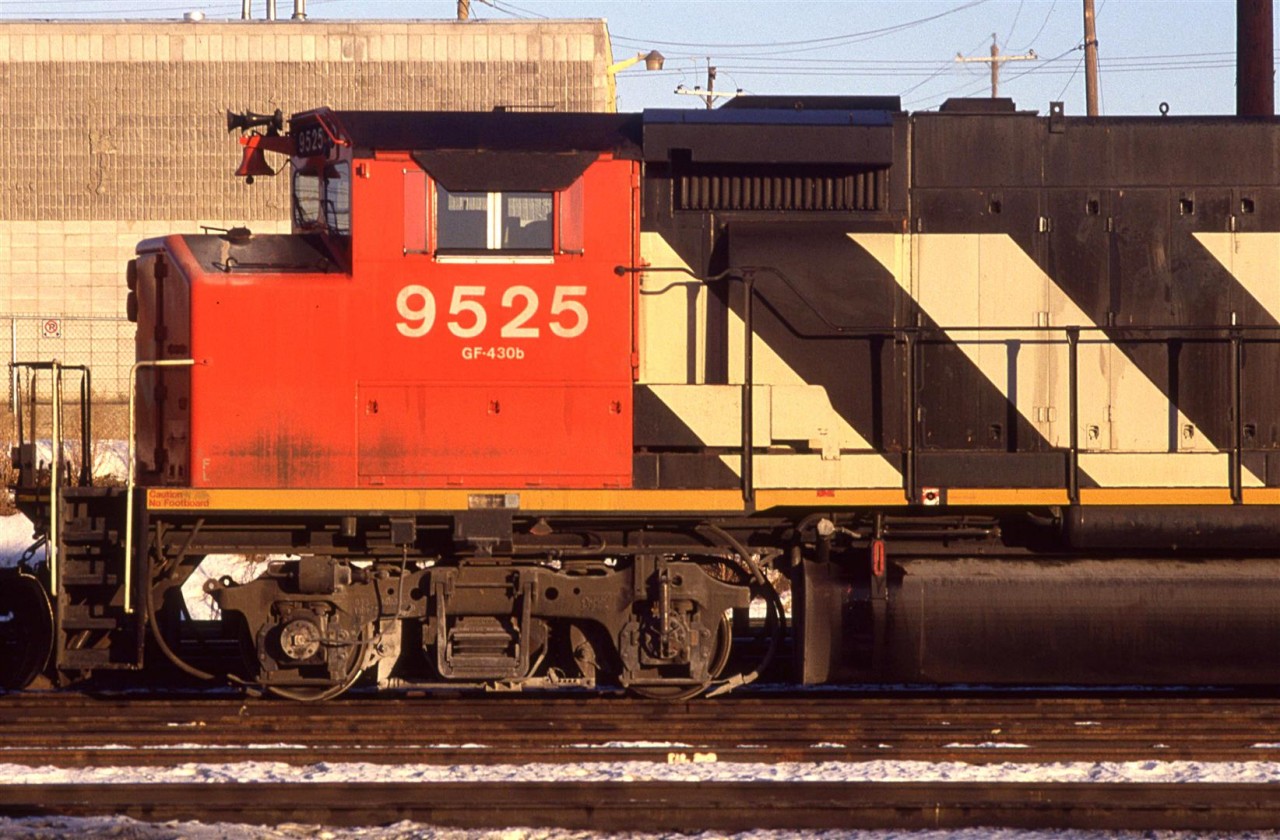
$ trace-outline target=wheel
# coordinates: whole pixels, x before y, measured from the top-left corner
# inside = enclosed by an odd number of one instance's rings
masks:
[[[706,681],[691,685],[630,685],[627,690],[635,695],[650,699],[669,701],[679,701],[693,698],[707,690],[721,674],[728,660],[732,643],[732,625],[728,616],[721,616],[716,635],[716,649],[708,671],[709,677]]]
[[[0,575],[0,689],[17,690],[27,687],[43,673],[52,653],[54,634],[52,606],[44,585],[34,576],[17,570],[1,570]]]

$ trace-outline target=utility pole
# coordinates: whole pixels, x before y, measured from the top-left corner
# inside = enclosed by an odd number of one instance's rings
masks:
[[[1098,64],[1095,9],[1094,11],[1094,0],[1084,0],[1084,36],[1087,115],[1091,117],[1098,116]]]
[[[717,75],[717,68],[711,65],[708,57],[707,76],[707,87],[705,91],[698,85],[693,90],[689,90],[682,84],[676,88],[675,93],[683,95],[693,95],[703,99],[708,110],[713,109],[716,98],[733,98],[742,94],[741,88],[731,93],[722,92],[718,93],[713,89]]]
[[[469,20],[470,14],[470,0],[457,0],[457,19],[460,21],[465,21]]]
[[[1035,60],[1039,58],[1033,50],[1021,55],[1001,55],[999,49],[997,41],[997,35],[992,33],[991,57],[967,58],[958,53],[955,60],[959,63],[989,62],[991,66],[991,98],[999,98],[999,73],[1001,64],[1008,61]]]

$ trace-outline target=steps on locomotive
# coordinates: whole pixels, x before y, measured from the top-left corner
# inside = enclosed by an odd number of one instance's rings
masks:
[[[123,536],[118,527],[123,518],[124,494],[119,488],[68,488],[65,492],[59,532],[59,566],[56,614],[58,618],[54,644],[55,666],[62,671],[84,671],[106,669],[138,668],[143,635],[142,616],[136,609],[130,614],[125,611]]]

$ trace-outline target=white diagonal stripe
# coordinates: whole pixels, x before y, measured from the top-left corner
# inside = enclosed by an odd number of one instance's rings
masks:
[[[1275,320],[1280,321],[1280,273],[1276,272],[1280,264],[1280,234],[1269,232],[1197,232],[1192,235],[1267,311]]]
[[[1016,327],[1041,324],[1093,328],[1097,326],[1008,234],[856,234],[848,236],[875,257],[996,388],[1009,397],[1011,384],[1017,384],[1016,409],[1055,446],[1067,446],[1069,404],[1068,349],[1062,332],[973,332],[954,329],[960,327]],[[1079,352],[1079,438],[1082,448],[1095,452],[1144,453],[1176,459],[1181,452],[1216,452],[1216,447],[1179,409],[1176,414],[1179,453],[1169,453],[1169,398],[1100,332],[1084,333]],[[1178,486],[1185,471],[1175,464],[1137,476],[1101,467],[1097,458],[1091,476],[1105,486]],[[1015,377],[1009,376],[1009,339],[1019,339]],[[1244,484],[1259,487],[1263,482],[1245,469]],[[1229,476],[1224,466],[1218,483],[1225,487]],[[1197,485],[1205,480],[1198,469]]]
[[[700,385],[706,365],[706,289],[699,289],[692,304],[687,287],[670,283],[689,280],[689,275],[671,272],[652,272],[645,275],[640,298],[641,359],[640,383],[649,385],[652,392],[704,442],[722,439],[724,430],[732,426],[734,438],[739,440],[740,410],[736,385],[726,392],[721,387]],[[757,334],[753,345],[753,381],[757,386],[755,400],[757,443],[764,446],[769,442],[758,433],[763,429],[774,430],[786,440],[805,440],[818,448],[828,443],[835,449],[867,450],[857,456],[857,470],[802,454],[770,456],[772,465],[778,459],[790,459],[777,472],[777,481],[796,482],[789,486],[833,488],[901,487],[902,473],[882,454],[875,452],[865,437],[834,409],[824,388],[808,382]],[[645,232],[641,237],[642,257],[650,266],[689,269],[687,265],[659,233]],[[743,320],[732,311],[728,315],[729,381],[742,383]],[[691,357],[698,374],[691,383],[688,374]],[[719,422],[719,430],[708,429],[708,422]],[[736,459],[728,465],[738,471]]]

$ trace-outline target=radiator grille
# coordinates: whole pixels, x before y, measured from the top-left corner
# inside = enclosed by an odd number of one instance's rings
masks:
[[[676,176],[676,207],[681,210],[724,211],[878,211],[885,208],[887,170],[873,171],[835,175],[707,174],[682,174]]]

